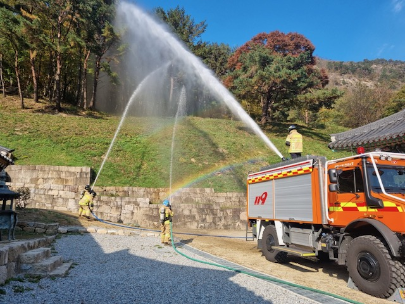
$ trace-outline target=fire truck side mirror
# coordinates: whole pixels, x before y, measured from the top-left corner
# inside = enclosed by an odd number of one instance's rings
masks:
[[[339,191],[339,187],[338,184],[329,184],[329,191],[332,192],[337,192]]]
[[[332,183],[336,184],[337,182],[337,178],[338,174],[336,169],[329,169],[328,171],[329,179],[330,183]]]

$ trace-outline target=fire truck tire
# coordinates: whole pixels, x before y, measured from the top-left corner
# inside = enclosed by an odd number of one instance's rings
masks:
[[[389,252],[381,240],[370,235],[360,236],[352,240],[349,246],[346,259],[347,269],[352,280],[359,290],[376,297],[383,298],[388,298],[394,293],[396,289],[404,286],[404,267],[399,261],[393,260]]]
[[[262,250],[263,254],[267,260],[272,261],[270,262],[287,263],[288,261],[287,252],[280,251],[278,250],[272,249],[272,246],[278,246],[279,244],[277,236],[276,228],[272,225],[269,225],[264,229],[262,239]]]

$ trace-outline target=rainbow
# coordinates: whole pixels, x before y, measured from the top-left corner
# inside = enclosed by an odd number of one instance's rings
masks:
[[[184,188],[188,188],[195,184],[211,177],[219,173],[225,173],[234,169],[235,168],[242,166],[246,164],[252,164],[263,161],[263,158],[259,158],[255,159],[251,159],[240,163],[227,165],[222,167],[213,169],[211,167],[204,172],[198,172],[198,176],[192,175],[172,186],[172,189],[167,198],[169,198],[174,195],[181,192]]]

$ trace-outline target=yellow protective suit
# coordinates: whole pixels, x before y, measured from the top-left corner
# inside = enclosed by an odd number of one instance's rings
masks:
[[[300,156],[303,151],[303,146],[302,135],[296,130],[294,129],[290,131],[286,139],[286,143],[289,147],[288,153],[294,158],[294,156]]]
[[[169,244],[171,237],[170,223],[172,222],[172,218],[174,214],[170,207],[164,206],[162,206],[159,211],[160,211],[160,214],[164,214],[164,218],[161,222],[161,243],[164,244]]]
[[[88,218],[90,218],[90,205],[94,204],[93,203],[93,197],[91,193],[89,191],[85,190],[83,193],[83,195],[79,202],[79,217],[83,215]]]

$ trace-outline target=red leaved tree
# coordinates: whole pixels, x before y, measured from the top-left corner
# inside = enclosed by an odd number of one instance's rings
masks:
[[[278,31],[267,33],[260,33],[235,51],[228,61],[230,72],[223,82],[236,96],[250,102],[260,102],[262,110],[260,122],[265,123],[268,119],[270,112],[270,119],[277,111],[280,117],[286,117],[288,109],[293,106],[299,104],[298,95],[307,94],[315,89],[322,89],[328,82],[326,72],[315,67],[316,62],[313,53],[315,48],[311,42],[301,34],[295,33],[284,34]],[[320,102],[315,97],[312,102]]]

